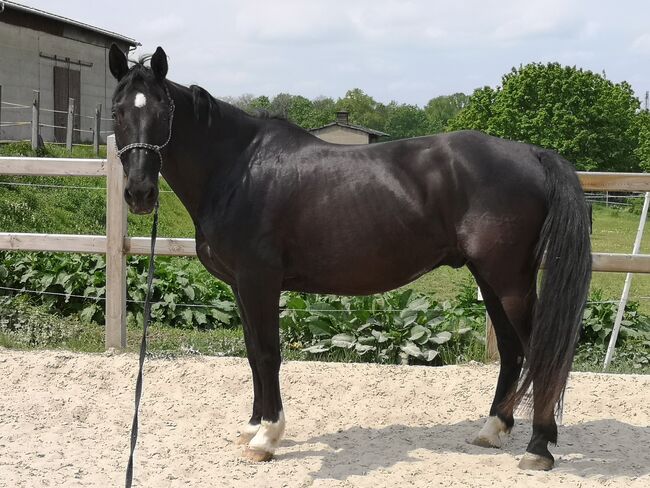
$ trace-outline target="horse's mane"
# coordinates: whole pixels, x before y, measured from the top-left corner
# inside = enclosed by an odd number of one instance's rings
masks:
[[[194,84],[187,87],[191,93],[195,119],[199,121],[206,120],[209,128],[212,124],[213,117],[211,112],[214,110],[220,111],[220,104],[226,104],[226,102],[221,102],[210,94],[208,91],[199,85]],[[139,79],[154,78],[151,68],[144,63],[150,62],[153,54],[145,54],[140,56],[137,60],[129,58],[131,65],[129,72],[118,84],[118,90],[131,81]],[[290,126],[299,127],[282,114],[278,113],[273,113],[265,109],[257,109],[252,114],[242,111],[244,113],[255,118],[265,120],[277,120],[285,123]]]

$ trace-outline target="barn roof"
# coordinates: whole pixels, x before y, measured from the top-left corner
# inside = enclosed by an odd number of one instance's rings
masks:
[[[108,38],[124,42],[132,46],[137,46],[141,44],[129,37],[110,31],[62,16],[44,11],[36,8],[19,4],[12,1],[0,1],[0,14],[6,9],[11,9],[23,12],[32,15],[51,20],[74,26],[78,28],[93,32],[104,36]]]

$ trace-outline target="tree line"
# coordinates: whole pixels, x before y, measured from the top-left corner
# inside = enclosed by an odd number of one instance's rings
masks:
[[[466,106],[470,97],[462,93],[432,98],[424,108],[408,104],[400,104],[394,101],[383,105],[358,88],[347,91],[344,97],[336,100],[329,97],[320,97],[310,100],[303,96],[281,93],[271,99],[264,95],[257,97],[247,94],[237,97],[228,97],[224,100],[251,113],[262,110],[287,119],[306,129],[316,128],[333,122],[337,111],[345,110],[349,112],[349,120],[351,124],[359,125],[389,134],[386,140],[392,140],[438,133],[444,131],[449,120]]]
[[[650,112],[640,102],[627,82],[615,83],[607,79],[606,75],[554,63],[532,63],[512,70],[502,77],[501,84],[495,87],[486,86],[477,89],[470,95],[460,93],[432,98],[424,107],[392,101],[385,105],[357,88],[350,90],[341,98],[320,97],[310,100],[303,96],[281,93],[274,97],[246,95],[226,100],[249,112],[264,110],[287,119],[306,129],[315,128],[333,122],[337,111],[348,110],[351,124],[360,125],[389,134],[385,141],[432,134],[453,130],[476,129],[497,136],[530,143],[556,150],[581,170],[638,172],[650,169]]]

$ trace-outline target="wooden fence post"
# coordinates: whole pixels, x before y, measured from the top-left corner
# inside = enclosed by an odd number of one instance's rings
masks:
[[[1,123],[2,121],[2,85],[0,85],[0,137],[2,133]],[[1,140],[1,136],[0,138]]]
[[[96,108],[95,114],[94,125],[93,144],[94,154],[97,155],[99,154],[100,134],[102,105],[98,104]]]
[[[486,333],[485,337],[486,341],[486,351],[485,360],[488,362],[499,361],[499,354],[497,345],[496,336],[492,322],[489,315],[487,310],[485,315],[486,319]],[[480,288],[477,288],[477,299],[480,301],[484,301]]]
[[[498,350],[496,336],[492,322],[488,314],[486,312],[486,361],[491,362],[498,361],[500,356]]]
[[[72,151],[73,132],[74,122],[73,118],[74,116],[74,98],[69,98],[68,111],[67,115],[66,136],[66,147],[68,151]]]
[[[40,102],[40,93],[38,90],[34,90],[34,95],[32,109],[32,128],[31,141],[32,149],[34,150],[38,149],[39,145],[40,123],[40,114],[39,110]]]
[[[115,135],[107,137],[107,165],[106,170],[107,180],[106,247],[106,308],[105,345],[107,349],[112,348],[122,349],[126,347],[126,255],[124,251],[124,245],[127,234],[127,209],[123,198],[125,179],[115,142]]]

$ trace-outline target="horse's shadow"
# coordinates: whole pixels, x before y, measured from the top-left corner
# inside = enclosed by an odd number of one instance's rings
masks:
[[[381,428],[371,428],[355,427],[310,438],[303,444],[325,444],[329,449],[305,449],[295,452],[279,453],[278,459],[297,459],[314,456],[322,457],[321,467],[311,474],[314,478],[343,480],[379,469],[385,469],[401,462],[421,462],[411,454],[418,448],[439,453],[450,452],[480,455],[503,452],[516,456],[523,454],[531,433],[531,425],[529,421],[518,420],[509,439],[501,450],[491,450],[475,446],[465,442],[481,430],[484,420],[460,422],[452,425],[413,426],[393,425]],[[650,473],[650,427],[633,426],[613,419],[588,422],[560,427],[559,446],[550,448],[556,457],[555,470],[584,477],[600,476],[609,477],[622,476],[637,477]],[[296,444],[287,439],[284,445]]]

